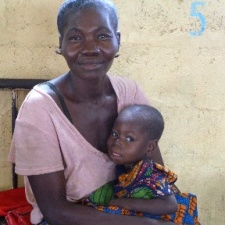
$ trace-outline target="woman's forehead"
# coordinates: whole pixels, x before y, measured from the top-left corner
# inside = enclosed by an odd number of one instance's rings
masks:
[[[91,7],[87,7],[89,8],[80,9],[75,11],[71,11],[68,15],[67,22],[67,26],[71,26],[81,27],[85,25],[93,26],[97,27],[101,26],[105,26],[111,28],[113,28],[112,19],[111,21],[110,13],[101,8]]]
[[[81,18],[85,17],[85,20],[89,19],[90,17],[93,18],[93,17],[104,18],[104,19],[107,18],[110,20],[110,13],[108,11],[98,7],[94,6],[90,6],[90,7],[83,8],[75,10],[70,10],[70,12],[68,12],[68,20],[72,18]]]

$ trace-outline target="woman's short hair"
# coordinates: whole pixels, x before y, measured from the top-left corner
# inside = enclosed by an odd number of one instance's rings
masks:
[[[71,11],[74,12],[76,12],[80,10],[81,9],[86,8],[90,6],[101,7],[107,10],[110,16],[111,21],[114,29],[115,29],[116,32],[118,28],[118,17],[117,10],[113,2],[109,0],[68,0],[64,1],[59,9],[57,19],[58,33],[59,31],[60,36],[63,36],[64,30],[65,26],[66,27],[68,19],[68,15],[69,15]]]

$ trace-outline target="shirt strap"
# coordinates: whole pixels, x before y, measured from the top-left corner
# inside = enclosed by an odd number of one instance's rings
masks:
[[[62,107],[63,112],[64,114],[73,125],[73,122],[70,114],[65,102],[63,97],[62,95],[56,87],[51,83],[47,81],[48,82],[44,82],[54,91],[58,98]]]

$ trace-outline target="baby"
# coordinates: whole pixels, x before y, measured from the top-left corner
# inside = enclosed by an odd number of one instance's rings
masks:
[[[180,193],[174,184],[178,177],[171,171],[151,160],[151,156],[153,152],[158,150],[158,143],[164,128],[164,121],[162,116],[158,110],[148,105],[133,105],[122,110],[115,121],[111,134],[107,142],[109,158],[117,165],[116,170],[116,181],[112,183],[107,184],[100,188],[84,200],[85,204],[92,206],[99,210],[116,214],[136,215],[160,219],[169,220],[177,224],[183,224],[198,225],[197,199],[195,195],[188,193]]]

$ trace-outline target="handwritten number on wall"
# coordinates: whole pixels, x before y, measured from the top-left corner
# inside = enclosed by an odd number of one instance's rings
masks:
[[[191,5],[191,13],[190,13],[192,17],[197,17],[197,18],[200,22],[200,27],[198,31],[191,31],[189,34],[192,36],[198,36],[200,35],[205,31],[206,27],[206,20],[203,14],[199,12],[198,11],[198,6],[203,6],[206,4],[203,2],[192,2]]]

